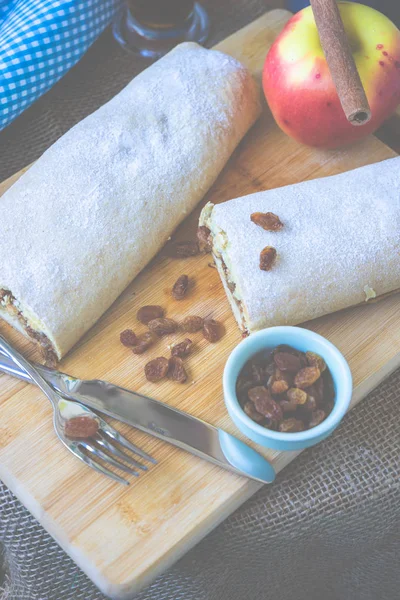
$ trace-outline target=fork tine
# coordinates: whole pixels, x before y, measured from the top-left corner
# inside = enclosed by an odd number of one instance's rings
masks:
[[[100,449],[86,441],[80,442],[80,446],[82,446],[89,452],[99,458],[103,460],[107,463],[117,468],[135,476],[138,477],[139,473],[126,465],[116,460],[104,452]]]
[[[125,461],[126,461],[145,471],[149,470],[147,466],[142,464],[131,457],[127,454],[121,451],[114,445],[107,441],[106,437],[103,433],[101,429],[100,429],[96,438],[93,440],[104,449]]]
[[[154,464],[158,464],[156,460],[148,454],[135,445],[130,442],[123,436],[101,418],[101,428],[104,434],[105,433],[120,444],[134,453],[151,462]]]
[[[99,463],[93,460],[81,451],[79,447],[67,446],[70,451],[78,458],[93,469],[104,475],[116,481],[125,485],[130,485],[130,482],[126,480],[114,473],[110,470],[104,467]]]

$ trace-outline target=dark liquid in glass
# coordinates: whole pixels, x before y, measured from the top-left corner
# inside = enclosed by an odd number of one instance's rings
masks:
[[[194,0],[128,0],[128,5],[130,13],[138,22],[150,28],[158,29],[171,28],[178,28],[183,27],[193,12],[194,4]]]

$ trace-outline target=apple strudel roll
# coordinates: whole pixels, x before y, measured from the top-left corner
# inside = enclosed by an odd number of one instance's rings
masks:
[[[400,156],[337,175],[252,194],[216,205],[207,204],[201,213],[200,225],[209,228],[213,255],[234,314],[241,329],[246,332],[252,332],[273,325],[294,325],[354,305],[400,288]]]
[[[60,359],[97,320],[160,249],[178,225],[203,197],[215,180],[239,142],[258,117],[261,111],[258,87],[247,69],[234,59],[220,52],[205,49],[193,43],[184,43],[144,71],[108,103],[79,123],[57,141],[0,199],[0,315],[27,336],[41,343],[49,360]]]

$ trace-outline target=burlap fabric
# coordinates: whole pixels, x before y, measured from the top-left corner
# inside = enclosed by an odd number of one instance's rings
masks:
[[[265,487],[167,572],[137,596],[138,600],[373,600],[393,600],[399,596],[400,510],[400,431],[400,370],[350,414],[336,433],[321,445],[305,452],[280,475],[274,485]],[[66,130],[111,97],[149,63],[124,53],[106,32],[77,66],[43,98],[0,135],[0,180],[4,179],[35,159]],[[48,535],[4,485],[0,484],[0,564],[4,558],[5,572],[0,577],[0,600],[101,600],[105,598]],[[273,0],[205,0],[213,25],[210,46],[266,11],[283,3]]]

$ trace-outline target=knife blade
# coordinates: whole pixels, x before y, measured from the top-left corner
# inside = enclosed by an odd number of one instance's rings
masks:
[[[275,478],[274,468],[263,456],[240,440],[221,429],[213,426],[200,419],[164,403],[101,380],[83,380],[72,377],[59,371],[35,364],[36,368],[47,382],[63,396],[126,423],[160,439],[185,450],[219,466],[262,483],[271,483]],[[0,371],[30,382],[29,376],[7,356],[0,352]]]

